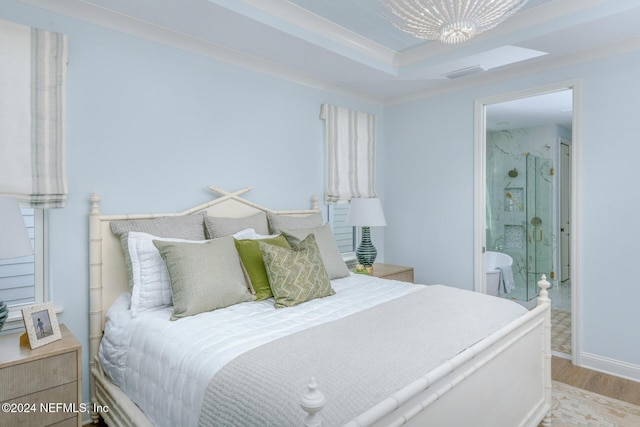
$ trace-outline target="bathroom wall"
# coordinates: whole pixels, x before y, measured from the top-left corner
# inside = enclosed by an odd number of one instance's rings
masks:
[[[538,295],[534,284],[541,273],[548,274],[552,271],[557,271],[558,237],[556,231],[558,202],[556,197],[558,185],[558,174],[555,174],[559,156],[559,137],[570,135],[570,131],[556,125],[487,132],[487,249],[510,254],[514,258],[513,270],[516,289],[510,296],[519,300],[528,301]],[[530,223],[532,216],[542,218],[542,224],[534,228]],[[534,175],[542,184],[537,189],[547,188],[534,194]],[[527,158],[529,162],[530,171],[527,175]],[[534,156],[540,158],[535,162]]]

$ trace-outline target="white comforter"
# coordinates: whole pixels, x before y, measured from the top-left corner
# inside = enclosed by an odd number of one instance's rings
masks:
[[[331,281],[337,295],[310,301],[300,306],[275,310],[272,299],[259,302],[249,302],[175,321],[169,321],[172,308],[168,308],[145,312],[134,318],[130,316],[128,295],[121,296],[107,313],[107,321],[99,352],[100,361],[107,374],[143,411],[156,426],[197,426],[204,393],[211,378],[227,363],[244,352],[276,339],[310,327],[335,320],[402,296],[419,289],[421,285],[377,279],[364,275],[353,274],[346,278]]]

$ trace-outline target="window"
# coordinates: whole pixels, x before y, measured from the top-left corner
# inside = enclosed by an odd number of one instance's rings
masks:
[[[334,238],[343,257],[349,265],[353,261],[355,266],[355,258],[356,232],[355,227],[345,225],[345,221],[349,210],[349,203],[328,204],[328,221],[332,228]]]
[[[46,291],[44,270],[45,266],[44,258],[45,214],[43,209],[32,209],[21,209],[25,224],[34,249],[34,255],[18,258],[0,260],[0,300],[4,301],[10,309],[9,317],[4,329],[12,328],[11,321],[20,322],[14,326],[22,326],[20,309],[25,306],[46,301]]]

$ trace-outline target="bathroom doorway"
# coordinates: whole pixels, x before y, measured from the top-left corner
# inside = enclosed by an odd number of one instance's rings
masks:
[[[576,304],[579,283],[574,274],[578,234],[570,232],[577,225],[571,208],[576,202],[574,194],[579,183],[573,182],[576,172],[573,159],[578,133],[575,125],[576,117],[577,82],[570,82],[476,101],[476,183],[475,236],[479,249],[475,257],[476,290],[486,292],[486,278],[485,251],[505,253],[512,259],[511,268],[501,269],[502,273],[511,270],[513,289],[501,287],[499,296],[514,300],[528,308],[534,308],[539,290],[537,284],[543,273],[552,285],[550,292],[552,303],[552,349],[555,355],[576,359],[577,337],[575,333],[579,310]]]

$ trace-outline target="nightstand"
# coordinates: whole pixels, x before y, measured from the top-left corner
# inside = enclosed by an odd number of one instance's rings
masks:
[[[60,327],[62,339],[32,350],[27,342],[20,344],[20,333],[9,334],[0,336],[0,401],[3,406],[0,412],[0,426],[34,426],[78,427],[82,425],[81,386],[81,345],[62,323]],[[7,411],[7,406],[11,411]]]
[[[371,275],[375,277],[383,278],[393,280],[403,281],[413,283],[414,281],[414,269],[411,267],[407,267],[388,264],[376,263],[373,267],[373,271]]]

